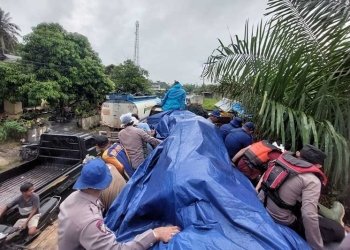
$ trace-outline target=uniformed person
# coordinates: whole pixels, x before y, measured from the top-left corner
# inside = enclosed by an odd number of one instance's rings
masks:
[[[113,232],[105,226],[102,215],[102,206],[99,197],[102,191],[110,185],[112,178],[109,170],[102,159],[97,158],[88,162],[83,168],[81,174],[78,179],[73,188],[79,190],[74,192],[61,204],[58,219],[59,224],[58,229],[58,246],[59,250],[90,249],[148,249],[158,241],[168,242],[173,236],[179,232],[179,228],[175,226],[159,227],[152,230],[150,229],[143,233],[137,236],[131,241],[124,243],[118,243]]]

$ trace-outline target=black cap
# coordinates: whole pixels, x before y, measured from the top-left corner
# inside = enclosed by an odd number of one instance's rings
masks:
[[[305,160],[313,164],[318,164],[323,165],[325,160],[327,156],[325,153],[313,145],[307,144],[300,150],[300,156]]]
[[[95,142],[98,147],[102,147],[101,148],[106,146],[109,142],[108,137],[103,135],[96,135],[95,137],[94,135]]]

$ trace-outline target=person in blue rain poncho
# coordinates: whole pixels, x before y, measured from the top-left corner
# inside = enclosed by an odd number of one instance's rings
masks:
[[[175,81],[173,85],[167,92],[164,97],[162,101],[162,107],[163,111],[174,110],[184,110],[186,107],[186,92],[182,86],[178,81]]]

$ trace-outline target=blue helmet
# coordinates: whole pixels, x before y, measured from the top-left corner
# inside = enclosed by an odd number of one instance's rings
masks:
[[[211,116],[217,117],[217,118],[221,117],[220,111],[218,110],[213,110],[210,115]]]

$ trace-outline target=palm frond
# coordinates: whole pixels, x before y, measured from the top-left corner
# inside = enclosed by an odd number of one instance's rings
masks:
[[[314,120],[312,116],[307,116],[304,112],[291,109],[281,104],[265,98],[261,109],[259,113],[258,126],[261,130],[267,128],[267,136],[274,138],[280,138],[281,135],[275,131],[284,131],[284,135],[289,135],[287,140],[283,135],[281,142],[285,145],[290,145],[290,149],[293,151],[300,149],[302,145],[310,143],[323,149],[328,156],[325,165],[325,170],[334,186],[343,186],[347,184],[349,180],[349,175],[343,173],[348,173],[349,159],[350,148],[345,138],[337,132],[331,123],[327,120],[319,121]],[[279,122],[276,122],[276,117],[280,118]],[[269,127],[265,127],[267,123]]]
[[[348,168],[349,161],[350,113],[350,40],[349,3],[342,0],[337,1],[323,0],[314,1],[288,0],[268,0],[268,14],[273,17],[263,25],[262,21],[257,27],[250,29],[246,24],[244,36],[241,40],[238,36],[231,37],[231,42],[226,46],[219,40],[220,45],[212,54],[205,65],[203,75],[211,80],[223,83],[222,79],[234,79],[234,81],[226,81],[225,88],[231,91],[226,95],[240,101],[250,109],[260,126],[262,132],[259,136],[281,139],[283,143],[290,144],[294,151],[304,143],[312,143],[324,149],[328,155],[325,168],[335,185],[344,185],[348,180],[350,172]]]

